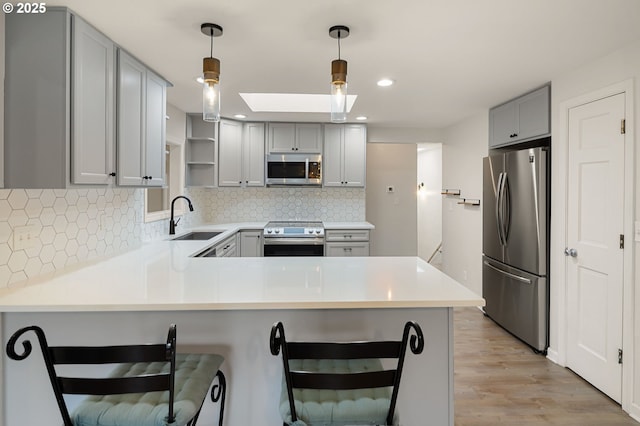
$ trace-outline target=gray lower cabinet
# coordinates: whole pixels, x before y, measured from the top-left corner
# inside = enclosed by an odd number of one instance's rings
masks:
[[[361,256],[369,256],[370,251],[369,240],[369,230],[353,229],[349,230],[325,230],[325,256],[334,257]]]
[[[67,188],[76,184],[113,185],[116,170],[114,162],[115,136],[115,47],[113,42],[66,8],[48,7],[45,14],[6,14],[5,19],[5,188]]]
[[[496,148],[547,136],[550,134],[550,86],[545,86],[534,91],[491,109],[489,119],[490,132],[489,139],[489,148]]]
[[[262,238],[263,230],[244,230],[239,232],[240,238],[240,257],[263,257],[263,240]]]
[[[165,157],[166,109],[166,82],[130,55],[120,49],[118,53],[118,78],[117,82],[118,102],[117,142],[118,162],[118,185],[125,186],[162,186],[164,182]]]
[[[238,257],[237,244],[237,234],[234,234],[223,241],[216,245],[216,257]]]

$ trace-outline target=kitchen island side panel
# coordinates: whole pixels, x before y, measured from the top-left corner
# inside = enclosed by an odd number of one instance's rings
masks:
[[[288,339],[362,340],[371,339],[401,339],[404,323],[408,320],[417,321],[423,329],[425,340],[424,353],[417,355],[407,352],[398,401],[400,424],[406,426],[418,425],[431,426],[453,425],[453,308],[390,308],[382,309],[243,310],[214,311],[9,313],[2,314],[3,349],[10,335],[20,327],[35,324],[43,327],[51,345],[87,345],[120,344],[164,341],[169,323],[177,323],[178,349],[221,353],[226,358],[221,368],[227,379],[227,400],[225,410],[225,425],[280,425],[279,407],[282,360],[269,353],[269,331],[274,322],[283,321]],[[32,355],[24,361],[9,360],[3,352],[5,375],[3,394],[5,424],[49,424],[60,417],[39,349],[34,347]],[[200,426],[217,426],[218,406],[207,399],[199,421]],[[71,400],[74,405],[82,398],[78,397]],[[105,367],[95,367],[96,371],[104,371]],[[35,336],[28,336],[36,346]]]

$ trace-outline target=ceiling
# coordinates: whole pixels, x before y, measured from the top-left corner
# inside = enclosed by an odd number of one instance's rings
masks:
[[[200,23],[211,22],[224,27],[224,35],[215,39],[214,55],[221,60],[221,83],[222,115],[228,117],[241,112],[250,120],[269,121],[328,121],[328,114],[251,113],[238,92],[329,93],[330,61],[337,58],[337,41],[329,37],[328,28],[334,25],[345,25],[351,28],[351,35],[342,41],[342,58],[348,61],[349,94],[359,95],[347,120],[354,121],[357,115],[366,115],[371,126],[424,128],[435,129],[446,127],[541,85],[564,73],[640,38],[640,0],[630,0],[334,0],[52,0],[46,6],[66,5],[174,84],[168,91],[168,102],[187,112],[201,112],[201,86],[194,80],[202,71],[202,58],[209,55],[209,38],[200,32]],[[391,87],[379,88],[375,81],[386,76],[397,82]]]

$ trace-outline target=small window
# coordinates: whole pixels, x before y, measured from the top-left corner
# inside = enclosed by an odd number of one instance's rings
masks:
[[[163,187],[145,189],[145,222],[150,222],[170,218],[170,202],[175,197],[183,194],[184,185],[183,180],[184,149],[182,144],[176,144],[168,142],[166,148],[165,183]],[[184,205],[176,205],[175,215],[181,215],[184,211]]]

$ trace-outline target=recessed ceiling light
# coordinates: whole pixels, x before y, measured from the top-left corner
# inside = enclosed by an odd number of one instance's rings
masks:
[[[288,112],[311,113],[330,113],[330,94],[310,94],[254,93],[239,93],[245,102],[253,112]],[[358,95],[347,95],[347,112],[349,112]]]
[[[238,119],[243,119],[247,118],[247,116],[243,114],[235,114],[234,117]]]
[[[355,118],[357,119],[355,120],[363,121],[367,120],[368,117],[364,116],[359,116]]]
[[[380,80],[377,83],[378,86],[382,87],[386,87],[390,86],[394,84],[394,81],[390,79],[385,78]]]

